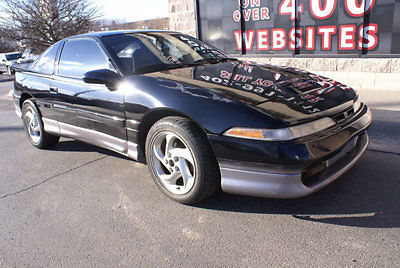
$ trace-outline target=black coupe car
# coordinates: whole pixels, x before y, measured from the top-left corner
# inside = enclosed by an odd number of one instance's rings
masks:
[[[164,194],[180,203],[193,203],[204,199],[220,187],[228,193],[278,198],[293,198],[308,195],[332,182],[357,162],[368,145],[367,129],[372,119],[369,109],[362,103],[353,89],[333,80],[294,68],[252,64],[229,57],[216,48],[184,34],[167,31],[117,31],[85,34],[71,37],[54,44],[26,69],[15,69],[14,100],[17,114],[21,117],[30,142],[37,148],[45,148],[56,145],[62,135],[116,151],[138,161],[147,162],[155,183]]]

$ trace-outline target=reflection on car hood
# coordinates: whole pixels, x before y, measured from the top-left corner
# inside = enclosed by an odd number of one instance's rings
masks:
[[[216,92],[230,98],[244,102],[261,111],[290,123],[296,123],[338,112],[349,107],[357,96],[354,90],[350,87],[328,78],[290,67],[280,67],[268,65],[260,65],[252,64],[242,61],[231,61],[215,64],[208,64],[199,66],[175,69],[154,73],[146,75],[166,79]]]

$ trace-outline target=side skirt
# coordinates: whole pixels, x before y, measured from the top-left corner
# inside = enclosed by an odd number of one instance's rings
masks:
[[[51,134],[72,138],[78,140],[117,152],[130,158],[137,161],[138,155],[138,145],[134,143],[100,132],[71,125],[63,123],[57,121],[52,119],[42,118],[44,125],[44,130]]]

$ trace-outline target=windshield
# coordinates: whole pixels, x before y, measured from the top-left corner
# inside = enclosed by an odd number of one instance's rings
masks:
[[[229,59],[225,54],[216,48],[202,42],[196,39],[186,35],[175,33],[168,33],[153,32],[149,33],[137,33],[109,36],[103,38],[104,42],[119,59],[122,69],[129,73],[144,73],[158,71],[199,64],[210,63],[214,63],[220,61]]]
[[[22,54],[20,53],[14,53],[12,54],[6,54],[6,59],[10,61],[12,60],[16,60],[22,57]]]

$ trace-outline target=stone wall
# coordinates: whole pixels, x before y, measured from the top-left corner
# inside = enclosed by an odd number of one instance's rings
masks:
[[[169,0],[169,25],[170,30],[178,31],[192,36],[196,36],[196,25],[194,9],[194,0]]]
[[[242,57],[241,59],[254,62],[285,66],[290,66],[303,69],[329,77],[350,85],[357,89],[373,89],[400,90],[400,58],[297,58],[259,57],[255,58],[249,57]],[[169,12],[170,18],[169,22],[170,30],[179,31],[196,37],[196,25],[194,9],[194,0],[169,0]]]

